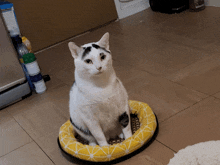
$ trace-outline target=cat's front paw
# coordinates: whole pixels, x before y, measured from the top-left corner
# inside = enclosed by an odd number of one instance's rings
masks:
[[[125,139],[127,139],[131,137],[132,135],[131,131],[130,133],[129,131],[126,135],[125,133]]]
[[[122,132],[118,137],[122,139],[124,139],[124,134]]]
[[[94,142],[90,142],[89,145],[92,146],[96,146],[98,144]]]
[[[109,144],[107,143],[103,143],[98,146],[102,147],[105,146],[109,146]]]
[[[125,128],[122,130],[124,135],[124,139],[127,139],[131,137],[132,136],[132,132],[130,128],[131,127],[126,127],[128,128]]]

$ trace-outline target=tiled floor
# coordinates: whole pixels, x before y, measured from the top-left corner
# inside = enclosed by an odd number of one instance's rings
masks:
[[[105,32],[110,32],[110,49],[113,55],[115,71],[124,84],[129,94],[130,99],[142,101],[148,103],[157,115],[159,120],[160,131],[155,141],[141,153],[119,164],[124,165],[137,164],[166,165],[173,156],[175,152],[189,145],[201,142],[220,139],[220,65],[220,16],[220,8],[212,7],[208,7],[203,11],[194,13],[187,11],[177,14],[171,15],[153,12],[149,9],[127,18],[110,24],[106,26],[71,40],[79,45],[93,41],[98,41]],[[36,165],[41,164],[48,165],[52,164],[61,165],[74,164],[69,162],[62,156],[57,144],[57,139],[59,127],[69,118],[68,106],[69,92],[71,86],[74,80],[74,61],[67,46],[68,40],[56,46],[36,54],[42,73],[50,75],[51,81],[47,82],[47,92],[40,95],[35,94],[28,98],[4,109],[0,113],[0,128],[1,132],[0,137],[0,165],[22,165],[31,164]]]

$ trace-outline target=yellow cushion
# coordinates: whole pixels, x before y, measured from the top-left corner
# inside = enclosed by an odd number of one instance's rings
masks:
[[[126,155],[138,149],[146,143],[153,135],[156,129],[157,125],[156,118],[153,112],[149,106],[148,105],[148,104],[136,101],[129,100],[129,105],[132,110],[132,114],[137,114],[140,122],[140,127],[133,135],[133,136],[125,140],[121,143],[114,144],[109,146],[105,146],[101,147],[97,145],[95,146],[84,145],[76,140],[73,133],[73,127],[69,120],[61,126],[59,133],[59,139],[60,145],[64,151],[73,156],[83,160],[97,162],[101,162],[110,161]]]

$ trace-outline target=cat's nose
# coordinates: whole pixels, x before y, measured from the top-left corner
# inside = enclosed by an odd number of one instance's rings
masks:
[[[100,68],[97,68],[97,70],[101,71],[102,67],[98,67]]]

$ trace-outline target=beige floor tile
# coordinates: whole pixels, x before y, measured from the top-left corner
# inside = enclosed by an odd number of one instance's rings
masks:
[[[204,20],[205,23],[205,21],[208,22],[207,25],[211,24],[212,26],[213,24],[213,22],[218,23],[220,23],[215,21],[220,18],[218,16],[220,13],[219,7],[211,6],[206,6],[206,9],[201,12],[199,12],[199,16]]]
[[[204,53],[199,50],[182,45],[176,44],[174,44],[170,42],[166,42],[166,44],[165,44],[156,52],[154,56],[148,57],[148,60],[150,60],[156,63],[158,63],[167,67],[175,68],[176,69],[180,69],[186,67],[186,66],[195,62],[201,58],[201,54]]]
[[[56,165],[72,165],[76,163],[69,162],[64,156],[63,158],[63,156],[57,142],[58,134],[60,132],[55,131],[48,134],[37,139],[36,138],[36,142],[42,149],[52,160]]]
[[[188,10],[183,12],[179,14],[174,15],[172,18],[165,21],[159,25],[160,31],[161,32],[168,33],[172,33],[178,35],[186,36],[188,37],[192,37],[200,31],[206,30],[209,28],[213,29],[219,25],[219,16],[218,18],[219,13],[219,9],[217,9],[214,7],[206,7],[206,9],[202,11],[198,12],[189,12]]]
[[[167,165],[169,161],[173,156],[174,152],[157,141],[155,141],[143,151],[131,158],[120,163],[118,164],[121,165],[130,165],[137,164],[142,165],[150,163],[148,164],[151,165]]]
[[[157,140],[168,146],[174,150],[177,151],[189,145],[192,145],[197,143],[202,142],[213,140],[219,140],[220,135],[219,128],[220,124],[219,119],[220,115],[219,108],[220,104],[220,100],[212,97],[209,97],[176,115],[172,117],[166,121],[160,124],[160,132],[158,135]]]
[[[209,40],[212,39],[217,39],[217,38],[219,35],[219,30],[216,28],[219,27],[220,23],[219,22],[220,18],[218,17],[220,13],[219,8],[213,7],[214,6],[210,7],[212,6],[208,7],[207,6],[206,10],[203,11],[196,15],[197,17],[197,22],[199,22],[203,25],[202,27],[204,31],[203,30],[204,34],[199,37],[202,38],[204,37],[208,39],[209,38]],[[215,36],[213,35],[207,38],[206,36],[208,35],[205,35],[210,33],[215,34]]]
[[[163,39],[166,40],[170,41],[174,43],[182,44],[186,45],[190,47],[198,48],[201,50],[207,51],[210,53],[214,53],[218,52],[219,46],[218,41],[219,43],[219,40],[220,32],[218,28],[219,26],[219,9],[215,7],[208,6],[206,9],[200,12],[189,12],[187,11],[183,13],[185,14],[178,14],[172,18],[160,24],[160,26],[156,29]]]
[[[36,144],[37,143],[32,142],[4,156],[0,158],[0,164],[3,165],[34,165],[38,164],[47,165],[54,165],[54,164],[44,153]]]
[[[74,73],[75,68],[73,69],[72,69],[66,68],[68,69],[63,69],[59,71],[58,71],[54,74],[57,79],[61,82],[70,86],[72,86],[75,80]]]
[[[160,122],[168,118],[178,112],[200,101],[204,98],[208,96],[199,92],[189,89],[181,85],[179,85],[161,77],[157,77],[145,72],[137,70],[132,67],[123,67],[115,66],[116,73],[123,83],[126,89],[131,100],[136,100],[148,103],[152,109],[157,115]]]
[[[202,58],[211,55],[208,53],[206,53],[198,48],[191,47],[179,44],[173,43],[164,39],[164,40],[160,37],[157,39],[148,39],[152,43],[148,45],[145,41],[147,37],[138,37],[136,46],[134,46],[135,41],[132,42],[132,39],[130,39],[130,42],[125,44],[120,48],[116,47],[116,46],[112,48],[113,59],[120,62],[122,64],[132,66],[140,70],[144,70],[158,76],[167,76],[176,72],[198,61]],[[162,43],[158,43],[159,40]],[[131,38],[135,40],[134,37]],[[142,43],[141,38],[143,41]],[[122,48],[127,47],[128,48]]]
[[[170,33],[159,33],[158,38],[163,41],[166,42],[170,42],[174,44],[183,45],[181,46],[186,46],[189,48],[193,48],[197,50],[199,50],[201,57],[203,54],[204,53],[209,53],[210,55],[217,52],[219,48],[218,40],[211,38],[209,38],[207,32],[202,31],[198,31],[197,33],[190,36],[186,36],[178,35]],[[207,37],[203,35],[203,33],[207,34]]]
[[[69,119],[69,93],[72,85],[63,85],[64,84],[57,86],[57,87],[47,91],[45,94],[41,95],[40,94],[38,99],[44,101],[42,102],[46,102],[48,100],[56,106],[56,108],[54,110],[62,116]]]
[[[185,79],[190,78],[195,78],[204,74],[205,74],[210,71],[220,66],[220,56],[217,54],[213,55],[209,55],[211,56],[205,55],[200,57],[202,58],[198,61],[193,63],[182,69],[181,69],[177,72],[168,76],[166,76],[166,78],[175,82],[180,82]]]
[[[220,91],[220,88],[219,83],[220,79],[218,75],[220,74],[220,61],[217,60],[219,59],[214,60],[206,59],[207,61],[204,66],[202,66],[200,65],[204,62],[202,61],[201,61],[190,66],[189,66],[178,73],[174,75],[171,76],[174,76],[169,78],[176,80],[176,82],[185,86],[191,89],[196,90],[209,95],[212,95]],[[189,70],[192,68],[194,70]],[[198,70],[201,69],[201,72]],[[206,65],[207,63],[207,67]]]
[[[213,95],[214,96],[220,99],[220,92],[217,93]]]
[[[45,98],[41,98],[36,96],[33,102],[32,106],[26,106],[26,104],[22,103],[21,103],[17,109],[15,104],[14,106],[9,108],[8,111],[13,115],[16,120],[25,130],[33,139],[35,139],[53,131],[58,131],[60,126],[64,123],[67,119],[63,114],[62,110],[55,104],[54,103],[54,99],[49,97],[45,97],[48,95],[44,94],[46,95],[41,95]]]
[[[37,96],[36,98],[37,94],[32,94],[31,96],[25,99],[15,103],[16,104],[13,104],[5,108],[5,110],[6,110],[13,116],[17,114],[22,113],[29,110],[33,109],[35,106],[35,101],[37,98]]]
[[[185,13],[177,14],[172,18],[164,22],[159,25],[159,29],[158,32],[166,33],[171,34],[179,35],[187,37],[189,37],[192,35],[196,34],[199,30],[203,30],[204,29],[203,26],[204,26],[202,22],[199,20],[198,19],[198,14],[194,13],[191,13],[187,11],[183,12]]]
[[[6,110],[1,110],[3,111],[0,111],[0,149],[0,157],[26,144],[31,142],[33,140],[28,135],[19,125],[13,118]]]
[[[45,91],[49,91],[48,90],[57,88],[59,86],[63,86],[61,85],[65,86],[66,84],[61,80],[63,79],[59,79],[57,75],[57,73],[53,75],[49,74],[50,78],[50,79],[51,80],[46,82],[46,86],[47,90]],[[41,73],[45,75],[49,73]]]

